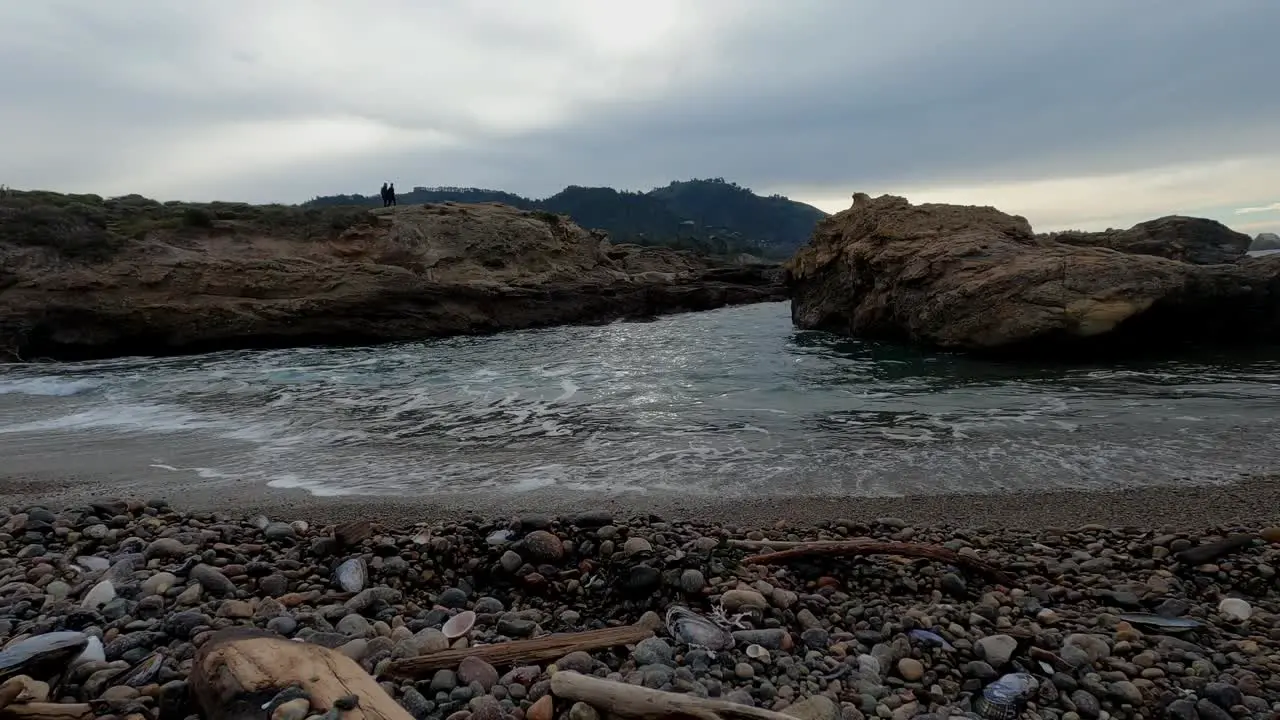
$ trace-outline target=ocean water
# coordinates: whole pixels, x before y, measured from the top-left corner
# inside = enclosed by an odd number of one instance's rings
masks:
[[[1280,348],[1093,367],[1058,367],[996,363],[868,343],[792,328],[787,303],[773,303],[596,327],[569,327],[367,348],[242,351],[188,357],[0,367],[0,473],[126,477],[131,473],[172,473],[173,483],[250,482],[304,489],[319,495],[409,495],[544,490],[744,496],[813,494],[859,496],[1202,483],[1280,469]]]

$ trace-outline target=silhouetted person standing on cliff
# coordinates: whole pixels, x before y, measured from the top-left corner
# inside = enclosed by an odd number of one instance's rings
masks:
[[[390,204],[389,195],[388,183],[384,182],[380,190],[380,194],[382,199],[384,209]]]
[[[394,183],[390,183],[388,187],[387,194],[390,206],[397,206],[397,201],[395,192]]]

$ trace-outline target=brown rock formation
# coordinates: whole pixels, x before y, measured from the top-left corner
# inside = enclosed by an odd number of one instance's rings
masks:
[[[1199,341],[1242,341],[1280,338],[1280,257],[1247,258],[1231,265],[1198,265],[1157,256],[1067,244],[1035,236],[1026,220],[991,208],[933,204],[913,206],[903,198],[885,195],[875,199],[859,192],[852,207],[820,223],[811,242],[787,264],[793,320],[798,327],[959,350],[1014,353],[1124,350]]]
[[[316,219],[314,211],[276,208],[270,217],[252,206],[191,206],[175,218],[157,215],[166,207],[151,202],[146,215],[123,213],[115,203],[84,195],[108,209],[105,220],[96,206],[0,208],[0,358],[86,358],[133,354],[171,354],[235,348],[385,342],[563,324],[592,323],[784,298],[777,267],[722,264],[687,252],[611,244],[601,234],[589,232],[558,216],[497,205],[446,204],[346,212],[346,216]]]
[[[1252,241],[1248,235],[1234,231],[1219,222],[1209,219],[1181,216],[1167,216],[1137,224],[1129,229],[1090,233],[1078,232],[1053,233],[1050,238],[1059,242],[1074,245],[1110,248],[1122,252],[1163,257],[1199,265],[1208,265],[1233,263],[1244,257]]]

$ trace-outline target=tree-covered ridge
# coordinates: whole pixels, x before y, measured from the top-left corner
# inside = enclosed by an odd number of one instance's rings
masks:
[[[449,201],[464,203],[496,202],[523,208],[567,215],[581,226],[606,230],[613,241],[678,247],[720,254],[750,253],[785,258],[808,241],[816,222],[827,216],[823,211],[780,195],[758,196],[749,189],[720,178],[676,181],[648,192],[620,191],[605,187],[570,186],[546,199],[532,199],[499,190],[451,187],[416,187],[410,192],[397,193],[399,203],[436,203]],[[354,205],[380,206],[381,200],[376,194],[323,196],[306,203],[313,206]]]

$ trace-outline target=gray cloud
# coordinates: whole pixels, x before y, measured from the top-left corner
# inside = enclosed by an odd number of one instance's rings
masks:
[[[50,2],[0,8],[0,66],[19,70],[0,74],[0,180],[11,185],[124,192],[129,181],[148,194],[295,202],[317,193],[361,191],[391,177],[405,187],[416,184],[482,185],[541,196],[570,183],[645,188],[675,178],[722,176],[759,189],[808,187],[841,195],[855,189],[1036,180],[1124,172],[1274,153],[1280,148],[1280,95],[1271,90],[1280,53],[1272,35],[1280,23],[1280,4],[1270,0],[1219,0],[1213,3],[1083,0],[1055,4],[1004,0],[856,3],[845,0],[707,0],[696,5],[646,3],[672,19],[637,41],[626,34],[648,11],[586,25],[580,16],[599,5],[549,0],[534,13],[514,1],[386,5],[390,20],[349,3],[255,4],[121,0],[110,3]],[[324,147],[283,149],[266,134],[240,170],[223,145],[271,127],[335,118],[370,129],[366,148],[316,131]],[[1274,201],[1264,194],[1238,198],[1237,207]],[[398,141],[427,133],[440,142]]]

